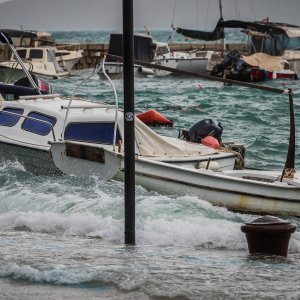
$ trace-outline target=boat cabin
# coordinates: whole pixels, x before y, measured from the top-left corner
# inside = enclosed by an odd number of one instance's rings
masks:
[[[295,25],[287,24],[283,23],[263,22],[248,22],[237,20],[228,20],[228,21],[219,22],[218,26],[224,28],[239,28],[249,37],[248,42],[248,53],[251,54],[255,53],[260,52],[275,56],[280,56],[284,55],[284,51],[289,50],[300,50],[300,27]]]
[[[139,60],[147,62],[152,62],[155,56],[156,49],[157,47],[153,40],[151,36],[142,34],[135,34],[134,37],[134,58],[135,60]],[[123,57],[123,35],[120,33],[115,33],[110,35],[110,39],[108,51],[108,54],[113,55],[119,56]],[[112,58],[108,57],[107,61],[116,61]]]

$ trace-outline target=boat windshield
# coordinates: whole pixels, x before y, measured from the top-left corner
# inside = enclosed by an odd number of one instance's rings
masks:
[[[100,143],[104,144],[113,145],[114,141],[114,127],[115,123],[104,123],[98,122],[100,123],[71,123],[66,127],[64,136],[66,140],[70,140],[91,143]],[[119,130],[117,130],[116,137],[116,144],[119,144],[120,140],[120,135]]]
[[[289,37],[285,35],[276,35],[273,37],[265,37],[253,36],[250,42],[248,45],[250,49],[250,53],[253,54],[259,52],[266,53],[270,55],[281,56],[285,50],[290,50],[300,48],[300,37]]]

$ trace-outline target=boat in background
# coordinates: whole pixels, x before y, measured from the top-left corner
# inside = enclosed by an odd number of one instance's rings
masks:
[[[27,70],[31,73],[43,78],[56,79],[68,76],[69,72],[65,69],[61,68],[55,56],[55,48],[46,46],[42,47],[24,48],[18,47],[16,50],[19,56],[22,60]],[[14,53],[13,53],[10,60],[5,61],[0,63],[0,81],[5,82],[16,81],[25,76],[23,69],[19,62],[16,58]]]
[[[55,56],[55,57],[60,67],[67,70],[69,72],[70,72],[83,56],[83,50],[75,50],[59,49],[57,46],[55,50],[54,48]]]
[[[65,49],[60,49],[56,44],[50,33],[38,31],[27,31],[11,29],[4,29],[0,31],[10,37],[17,51],[20,51],[20,57],[26,61],[33,63],[33,69],[35,69],[37,74],[42,72],[42,76],[57,78],[66,76],[65,72],[71,72],[75,65],[83,56],[83,50],[70,50],[66,49],[67,45],[62,46]],[[15,61],[13,54],[11,57],[7,57],[6,61]],[[42,67],[42,63],[45,65],[44,70]]]
[[[277,56],[271,56],[267,54],[263,53],[256,53],[248,56],[242,55],[236,50],[228,53],[222,62],[216,64],[212,70],[211,75],[217,76],[221,77],[240,81],[257,82],[273,79],[298,79],[297,73],[291,70],[290,71],[289,63],[281,57]]]
[[[20,79],[13,83],[0,83],[0,102],[6,101],[15,100],[22,96],[34,95],[51,94],[53,93],[52,86],[47,82],[33,74],[30,74],[24,65],[21,59],[18,55],[15,49],[12,45],[12,42],[9,37],[0,31],[0,42],[7,44],[12,52],[16,54],[16,58],[21,66],[26,77]]]
[[[134,34],[134,43],[135,47],[134,58],[136,60],[173,68],[185,71],[200,73],[205,71],[207,67],[208,58],[210,58],[214,51],[206,51],[200,54],[196,52],[171,51],[169,47],[168,43],[154,41],[150,35],[146,34]],[[110,35],[110,39],[107,58],[105,65],[105,71],[111,78],[118,79],[122,78],[123,74],[123,63],[119,61],[119,58],[123,56],[122,51],[122,34],[115,33]],[[135,66],[135,76],[145,76],[150,75],[160,77],[170,75],[172,72],[165,71],[154,68],[147,68],[137,64]],[[102,70],[98,73],[101,78],[105,77]]]
[[[280,56],[289,63],[290,70],[298,74],[300,73],[300,26],[290,24],[275,22],[271,22],[267,19],[263,21],[250,22],[237,20],[229,20],[218,23],[217,28],[240,28],[247,38],[247,48],[248,56],[259,52],[274,56]]]

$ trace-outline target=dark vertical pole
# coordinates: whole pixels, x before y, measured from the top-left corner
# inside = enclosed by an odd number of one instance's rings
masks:
[[[293,93],[291,89],[289,89],[289,101],[290,121],[290,130],[289,143],[287,156],[284,169],[282,175],[281,180],[284,178],[293,178],[295,171],[295,147],[296,149],[295,142],[295,125],[294,108],[293,97]]]
[[[125,163],[125,239],[125,244],[135,244],[135,143],[134,120],[134,58],[133,53],[134,49],[133,30],[133,0],[123,0],[123,54],[124,58],[123,62],[124,94],[124,141]]]

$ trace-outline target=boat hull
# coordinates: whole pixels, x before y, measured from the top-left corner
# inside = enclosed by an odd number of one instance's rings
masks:
[[[12,160],[16,160],[26,167],[26,170],[34,174],[54,174],[52,175],[63,174],[55,165],[52,159],[50,151],[44,150],[36,149],[23,146],[0,142],[0,159],[3,163],[3,161]]]
[[[65,174],[69,175],[84,176],[97,176],[102,179],[113,179],[121,169],[122,160],[121,156],[111,151],[104,151],[104,149],[100,147],[93,147],[89,146],[84,148],[80,147],[80,145],[73,143],[51,142],[51,148],[52,158],[57,168]]]
[[[15,66],[15,63],[11,62],[7,62],[9,63],[0,63],[0,81],[5,82],[14,82],[26,76],[25,72],[23,70],[20,65]],[[56,79],[69,76],[69,72],[57,72],[49,70],[47,70],[45,66],[41,64],[39,65],[34,66],[30,64],[26,63],[24,63],[24,64],[26,68],[29,72],[45,79]]]
[[[246,180],[241,178],[224,175],[223,173],[218,173],[208,170],[191,171],[180,167],[167,164],[148,162],[144,161],[140,163],[136,163],[136,184],[141,185],[150,190],[154,190],[161,193],[184,195],[195,195],[217,206],[225,207],[230,210],[248,213],[284,215],[300,216],[300,180],[299,186],[291,188],[287,183],[281,183],[277,180],[274,185],[263,181]],[[268,182],[267,178],[271,178],[278,179],[282,173],[279,171],[268,177],[268,172],[262,172],[262,177]],[[251,173],[244,171],[246,175]],[[231,171],[234,173],[240,171]],[[122,178],[117,179],[122,180]]]
[[[250,171],[226,170],[222,172],[218,172],[204,168],[197,169],[186,163],[177,163],[156,161],[152,159],[137,157],[135,164],[136,184],[143,186],[147,189],[165,194],[186,195],[194,195],[209,202],[213,205],[225,207],[229,210],[247,213],[267,214],[300,216],[300,180],[293,186],[286,181],[280,182],[281,171],[275,172],[265,171]],[[124,162],[121,156],[111,151],[104,151],[105,159],[105,164],[85,159],[80,153],[74,156],[69,157],[65,155],[66,151],[64,143],[55,142],[52,146],[53,158],[57,167],[61,169],[63,173],[84,176],[88,176],[95,175],[105,179],[112,179],[120,181],[124,181]],[[259,176],[261,180],[257,179]]]

